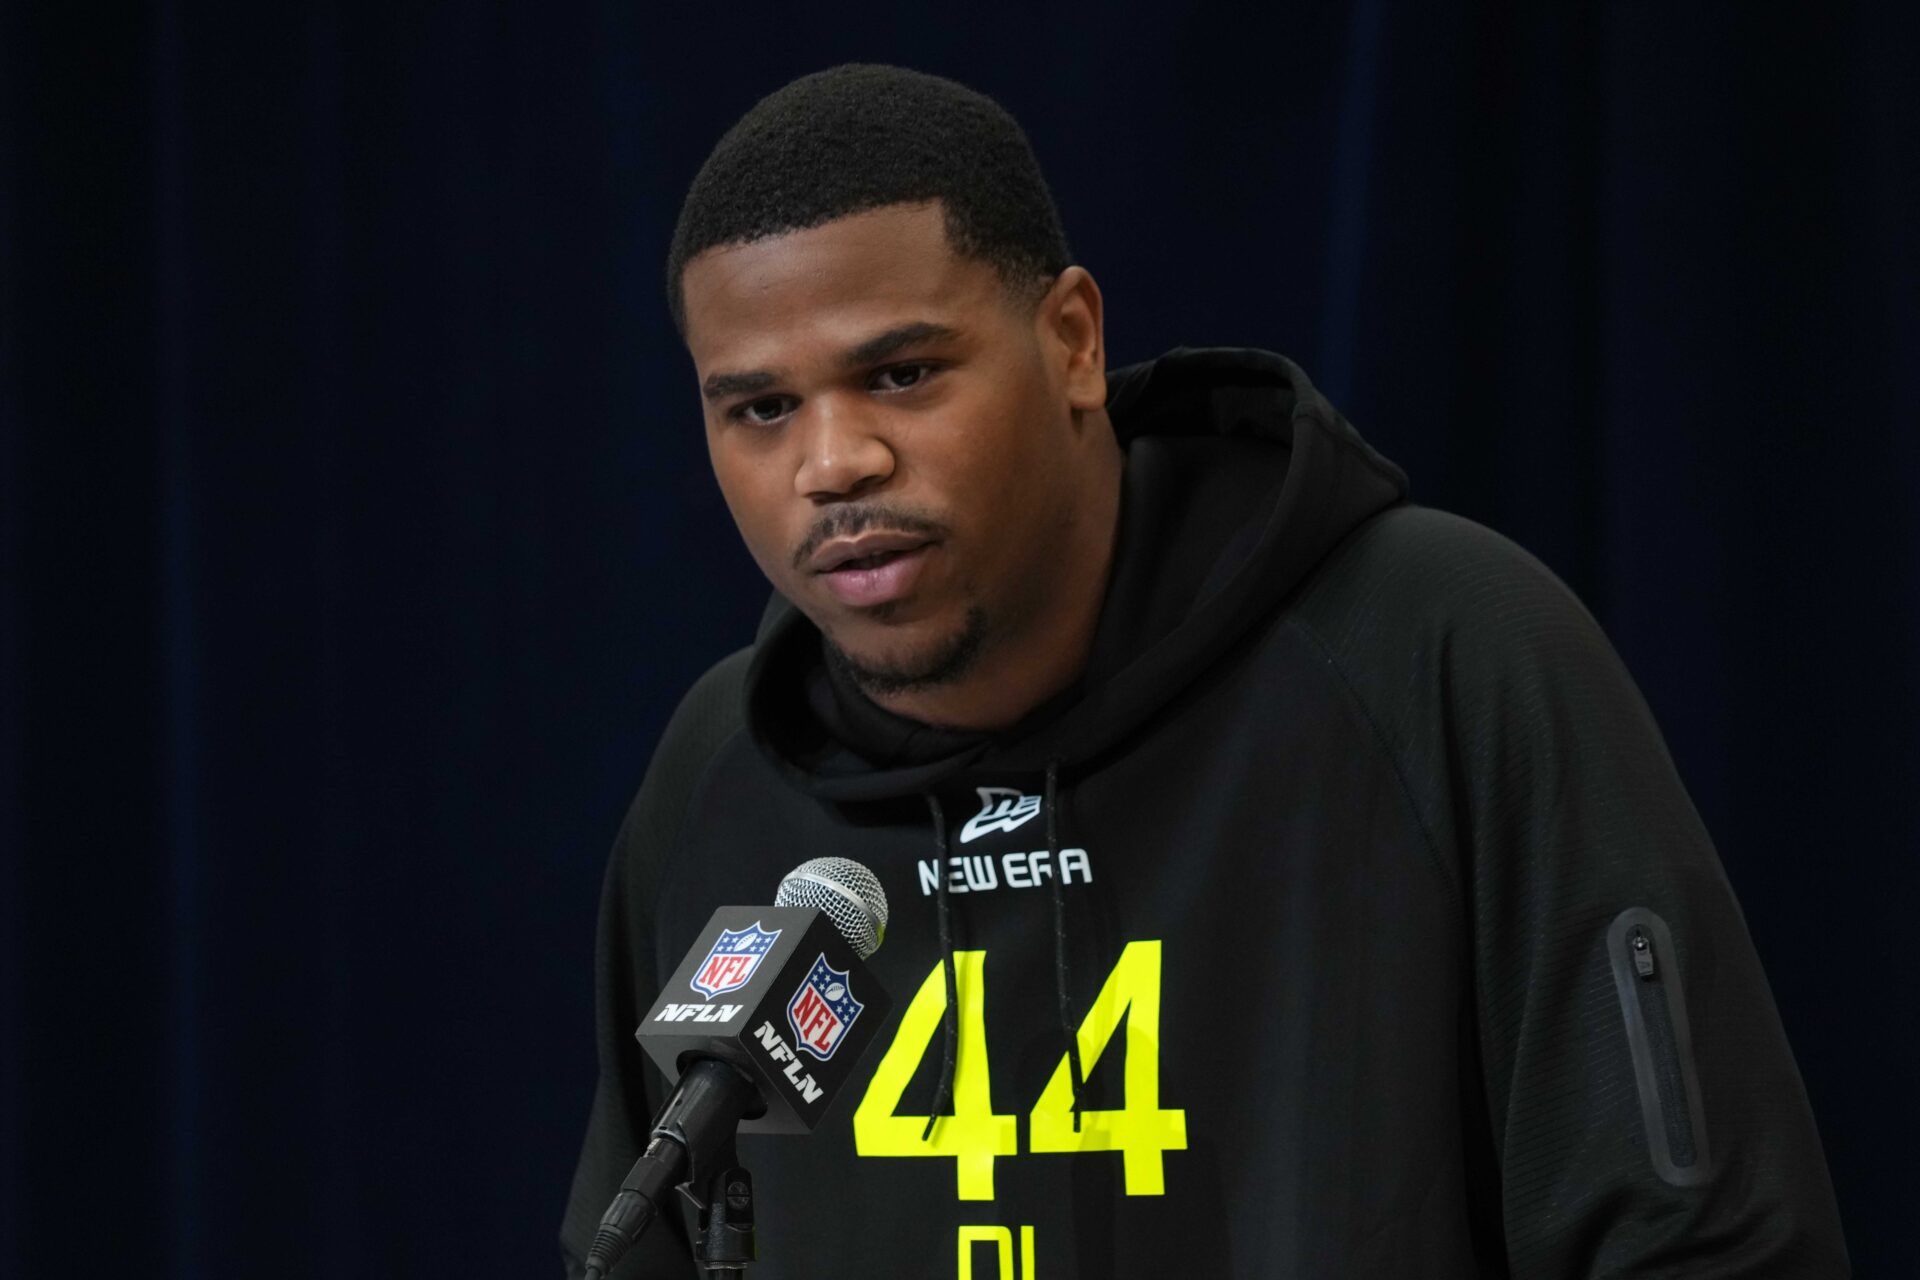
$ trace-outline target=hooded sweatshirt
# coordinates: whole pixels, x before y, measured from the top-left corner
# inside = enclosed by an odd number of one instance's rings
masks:
[[[871,970],[895,1008],[819,1130],[805,1139],[742,1135],[738,1152],[755,1177],[761,1277],[972,1277],[1002,1280],[1132,1277],[1839,1276],[1848,1270],[1829,1179],[1803,1088],[1736,901],[1642,697],[1590,614],[1548,569],[1494,531],[1407,500],[1407,483],[1283,356],[1247,349],[1179,349],[1110,375],[1109,414],[1126,452],[1115,563],[1086,669],[1076,684],[1003,733],[953,733],[886,713],[831,667],[812,623],[776,596],[752,646],[716,664],[682,700],[615,843],[604,886],[596,949],[599,1083],[560,1238],[571,1276],[666,1092],[631,1033],[716,905],[766,901],[785,870],[815,855],[853,857],[878,874],[893,912]],[[660,1222],[614,1276],[694,1275],[683,1224]]]

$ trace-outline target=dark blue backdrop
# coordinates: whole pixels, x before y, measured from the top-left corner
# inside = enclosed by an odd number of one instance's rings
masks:
[[[443,6],[371,17],[331,3],[129,10],[7,6],[0,30],[0,876],[0,1273],[192,1277],[421,1275],[433,1249],[470,1276],[545,1275],[590,1087],[590,924],[606,847],[666,714],[699,669],[748,637],[763,594],[708,476],[689,363],[671,335],[658,282],[676,203],[709,145],[753,100],[794,75],[846,59],[897,61],[958,77],[1002,99],[1030,130],[1078,255],[1105,287],[1116,363],[1182,343],[1262,345],[1293,354],[1414,482],[1416,497],[1492,524],[1541,556],[1595,609],[1648,695],[1745,905],[1814,1100],[1861,1272],[1910,1274],[1916,1048],[1910,916],[1920,875],[1920,515],[1920,286],[1913,6],[1392,6],[1102,6]]]

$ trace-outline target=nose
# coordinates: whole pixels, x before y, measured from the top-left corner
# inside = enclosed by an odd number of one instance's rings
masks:
[[[817,396],[803,410],[804,429],[800,433],[803,452],[794,478],[797,493],[814,501],[830,501],[862,493],[885,481],[893,472],[896,460],[892,449],[878,429],[878,425],[861,406],[846,403],[836,396]]]

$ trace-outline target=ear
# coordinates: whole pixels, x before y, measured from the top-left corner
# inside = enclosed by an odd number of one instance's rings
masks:
[[[1070,266],[1060,273],[1035,310],[1043,347],[1063,374],[1067,400],[1074,409],[1088,413],[1105,407],[1106,395],[1103,298],[1093,276],[1082,266]]]

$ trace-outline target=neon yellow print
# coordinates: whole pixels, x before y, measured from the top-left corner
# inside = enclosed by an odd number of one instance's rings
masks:
[[[1011,1228],[997,1225],[960,1226],[958,1237],[958,1280],[974,1280],[973,1247],[976,1243],[987,1243],[995,1246],[998,1280],[1036,1280],[1034,1230],[1030,1224],[1019,1227],[1020,1237],[1021,1269],[1017,1272],[1013,1269],[1014,1242]]]
[[[1162,1110],[1159,1105],[1159,1044],[1162,944],[1158,939],[1129,943],[1076,1032],[1084,1072],[1089,1076],[1125,1015],[1124,1108],[1118,1111],[1082,1111],[1079,1131],[1074,1128],[1068,1060],[1064,1054],[1030,1115],[1030,1147],[1035,1153],[1122,1151],[1126,1195],[1155,1196],[1164,1194],[1164,1151],[1187,1149],[1185,1110]]]
[[[927,1117],[894,1114],[940,1024],[946,1005],[943,969],[936,964],[903,1015],[896,1036],[875,1072],[853,1119],[856,1151],[862,1156],[955,1157],[959,1200],[993,1200],[993,1159],[1018,1153],[1017,1116],[993,1114],[984,1015],[984,951],[954,952],[958,1015],[958,1039],[952,1115],[939,1117],[923,1141]]]
[[[1082,1112],[1075,1130],[1067,1056],[1061,1058],[1029,1116],[1029,1151],[1038,1154],[1116,1151],[1122,1153],[1125,1195],[1164,1196],[1164,1152],[1187,1149],[1185,1111],[1160,1107],[1161,940],[1129,942],[1075,1034],[1084,1071],[1090,1075],[1125,1019],[1122,1109]],[[894,1114],[938,1031],[946,1003],[943,969],[936,964],[911,1002],[854,1115],[855,1147],[860,1156],[952,1156],[956,1161],[959,1200],[993,1200],[994,1159],[1018,1153],[1017,1117],[993,1113],[985,1028],[984,951],[960,951],[954,955],[959,1011],[953,1115],[940,1117],[924,1140],[927,1116]]]

